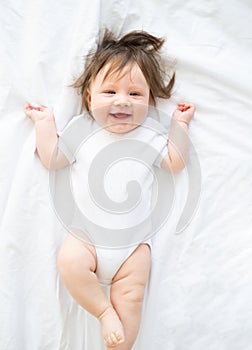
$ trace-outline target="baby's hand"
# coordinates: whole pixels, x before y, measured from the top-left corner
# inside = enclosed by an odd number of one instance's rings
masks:
[[[53,112],[47,107],[43,105],[34,105],[28,102],[27,101],[24,107],[24,112],[28,118],[29,118],[35,123],[38,121],[44,120],[49,121],[53,121],[54,119]]]
[[[173,118],[178,121],[185,122],[183,123],[189,124],[194,115],[195,110],[195,106],[193,104],[189,103],[178,103],[178,106],[176,110],[175,110],[173,114]]]

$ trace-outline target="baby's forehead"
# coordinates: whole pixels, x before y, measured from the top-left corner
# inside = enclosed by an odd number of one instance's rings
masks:
[[[103,67],[101,69],[97,75],[104,82],[108,81],[106,80],[111,80],[115,81],[119,80],[124,77],[124,76],[129,74],[131,79],[134,79],[134,76],[138,75],[140,72],[141,76],[143,74],[140,68],[136,62],[130,62],[125,65],[120,65],[120,63],[111,61],[113,62],[109,62]]]

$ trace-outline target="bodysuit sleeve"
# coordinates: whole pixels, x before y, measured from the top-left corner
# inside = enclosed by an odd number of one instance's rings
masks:
[[[72,119],[62,131],[58,131],[59,138],[58,141],[58,147],[61,152],[65,155],[69,162],[71,164],[75,162],[75,154],[79,146],[85,138],[89,135],[93,128],[92,126],[92,122],[89,117],[85,114],[81,114],[72,118]]]
[[[154,166],[161,167],[161,165],[163,158],[167,155],[168,151],[168,145],[167,147],[168,139],[168,133],[164,126],[153,118],[148,118],[147,123],[146,125],[152,129],[153,133],[153,135],[151,141],[151,146],[155,148],[156,152],[156,157],[153,163]]]

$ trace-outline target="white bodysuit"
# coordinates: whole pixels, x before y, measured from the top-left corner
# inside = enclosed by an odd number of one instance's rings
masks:
[[[77,208],[74,212],[75,223],[70,225],[70,231],[81,239],[88,240],[95,246],[97,257],[97,275],[101,283],[110,284],[113,277],[122,264],[132,253],[140,243],[146,243],[151,246],[152,225],[151,214],[153,199],[153,184],[155,177],[153,166],[160,167],[163,158],[167,153],[167,134],[163,126],[151,117],[147,117],[143,124],[131,131],[123,134],[109,132],[105,129],[100,127],[88,114],[83,114],[73,118],[60,135],[58,146],[68,159],[71,166],[69,173],[72,194]],[[76,222],[81,222],[81,227],[77,227]],[[82,238],[78,232],[85,232]]]

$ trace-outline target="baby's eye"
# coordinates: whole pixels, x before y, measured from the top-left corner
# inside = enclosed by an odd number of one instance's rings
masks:
[[[113,90],[108,90],[106,91],[105,92],[105,93],[110,94],[115,94],[115,91]]]
[[[130,95],[133,96],[138,96],[141,95],[137,92],[131,92]]]

